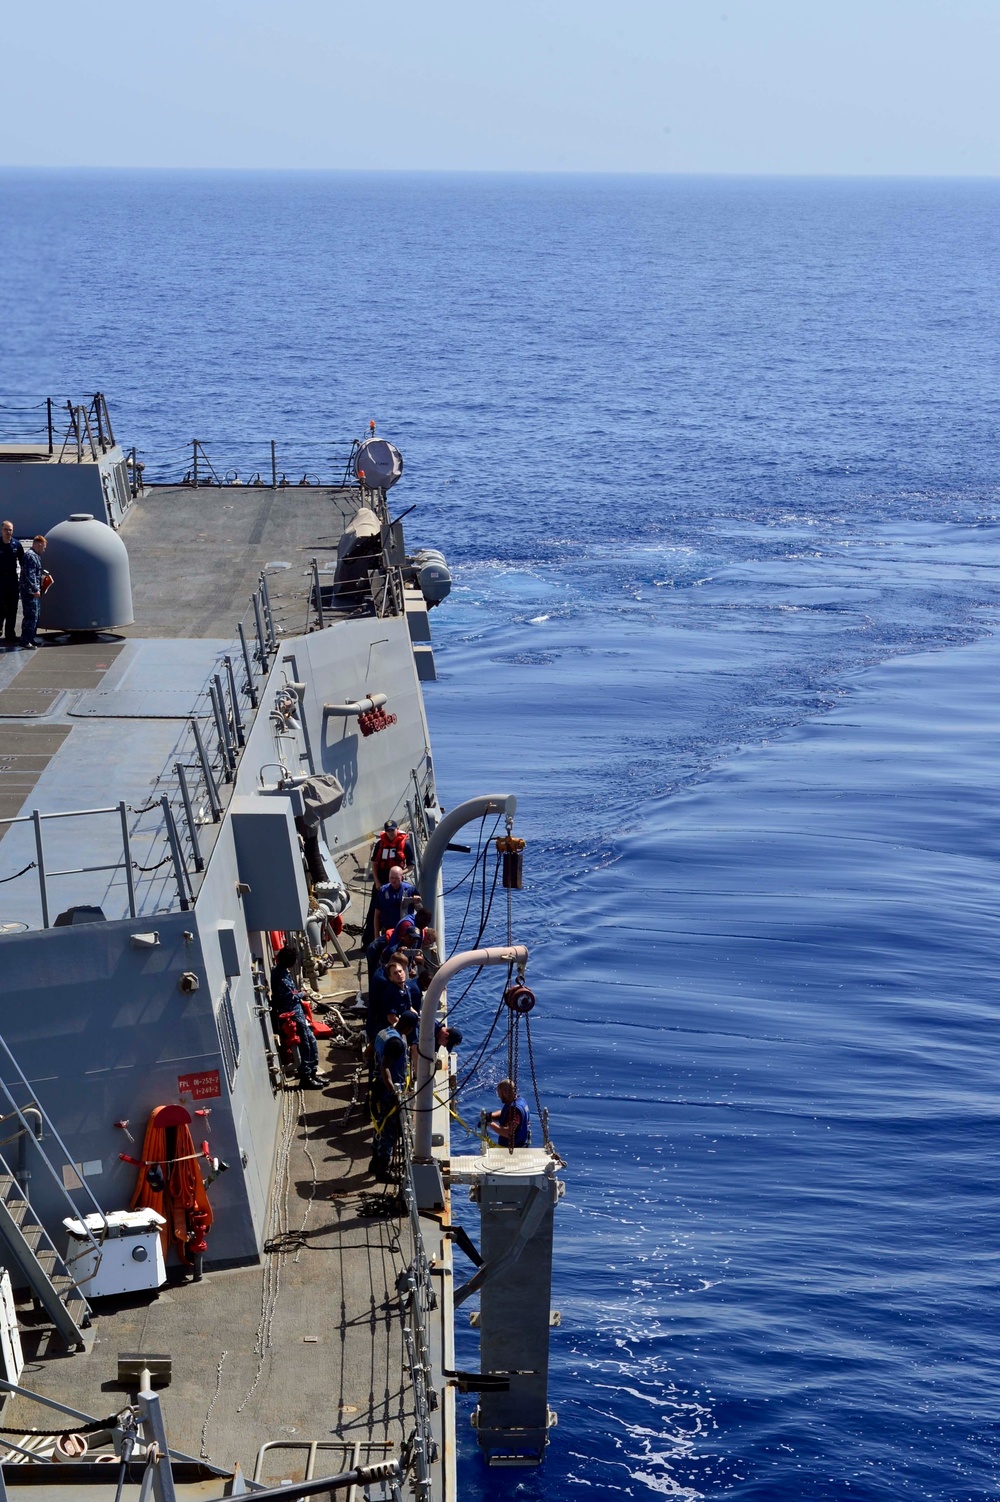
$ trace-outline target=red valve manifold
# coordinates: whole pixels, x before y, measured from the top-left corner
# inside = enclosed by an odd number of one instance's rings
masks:
[[[358,724],[363,736],[367,737],[386,729],[397,722],[397,716],[393,714],[387,714],[382,707],[359,713]]]

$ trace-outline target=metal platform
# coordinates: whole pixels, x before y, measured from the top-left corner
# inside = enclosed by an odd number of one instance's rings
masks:
[[[180,486],[156,488],[145,492],[126,515],[120,531],[129,553],[136,620],[123,634],[134,637],[213,637],[229,641],[235,621],[256,589],[261,571],[266,571],[278,633],[296,634],[308,627],[313,558],[331,585],[339,540],[362,499],[359,489],[311,486],[198,488]]]

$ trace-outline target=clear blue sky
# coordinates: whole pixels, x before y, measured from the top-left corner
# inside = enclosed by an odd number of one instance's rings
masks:
[[[52,0],[34,8],[22,2],[6,9],[3,33],[5,64],[0,103],[0,165],[21,166],[217,167],[754,173],[1000,175],[1000,0],[584,0],[365,0],[239,0]]]

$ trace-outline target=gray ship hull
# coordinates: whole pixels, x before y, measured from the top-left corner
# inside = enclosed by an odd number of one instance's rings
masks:
[[[402,1189],[373,1186],[368,1170],[367,1073],[356,1006],[366,981],[359,940],[370,888],[368,849],[387,818],[413,832],[417,868],[440,817],[421,682],[434,674],[427,606],[382,493],[345,487],[164,489],[121,498],[129,473],[111,442],[67,467],[66,505],[80,500],[126,544],[136,621],[107,621],[87,635],[58,633],[58,579],[42,611],[52,627],[40,652],[0,656],[0,1101],[14,1127],[0,1170],[0,1259],[11,1275],[14,1341],[33,1362],[27,1387],[62,1413],[101,1418],[133,1392],[148,1486],[159,1485],[149,1454],[160,1410],[121,1353],[168,1352],[171,1372],[161,1411],[170,1417],[176,1488],[213,1496],[211,1476],[248,1476],[251,1488],[310,1478],[387,1460],[390,1471],[365,1494],[390,1497],[405,1472],[428,1499],[456,1496],[455,1389],[477,1381],[454,1370],[449,1109],[456,1061],[442,1050],[430,1066],[434,1153],[422,1166],[440,1188],[431,1214],[420,1214],[408,1113],[402,1112]],[[87,1299],[64,1223],[76,1217],[98,1261],[112,1258],[106,1219],[179,1164],[143,1158],[145,1131],[167,1107],[187,1120],[212,1216],[208,1232],[165,1230],[168,1282],[157,1290]],[[542,1458],[550,1417],[545,1406],[553,1154],[526,1159],[516,1190],[509,1163],[495,1173],[524,1198],[513,1240],[490,1222],[497,1263],[518,1261],[532,1297],[531,1372],[489,1373],[485,1386],[514,1392],[485,1422],[494,1459],[530,1464]],[[344,943],[329,934],[319,991],[335,1036],[321,1047],[331,1073],[320,1090],[303,1092],[292,1078],[268,997],[268,970],[284,934],[306,935],[323,891],[350,892]],[[19,536],[50,525],[59,466],[45,464],[50,486],[13,484],[20,464],[4,465]],[[5,1427],[39,1428],[40,1419],[7,1356]],[[373,549],[352,572],[343,566],[362,502],[375,512]],[[32,1475],[14,1446],[1,1469],[8,1488]],[[498,1283],[482,1306],[495,1345],[502,1302]],[[456,1161],[454,1183],[492,1183],[471,1160]],[[436,559],[424,571],[437,590],[446,572]],[[443,926],[436,864],[430,898]],[[92,1493],[101,1469],[77,1467]],[[517,1362],[518,1343],[500,1337],[506,1360]],[[101,1442],[121,1452],[121,1427]]]

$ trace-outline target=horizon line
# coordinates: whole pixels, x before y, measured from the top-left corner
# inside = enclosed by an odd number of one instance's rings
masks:
[[[346,176],[381,175],[390,176],[580,178],[620,178],[835,181],[1000,181],[1000,173],[970,172],[776,170],[582,168],[466,167],[367,167],[319,166],[147,165],[0,163],[0,173],[212,174]]]

